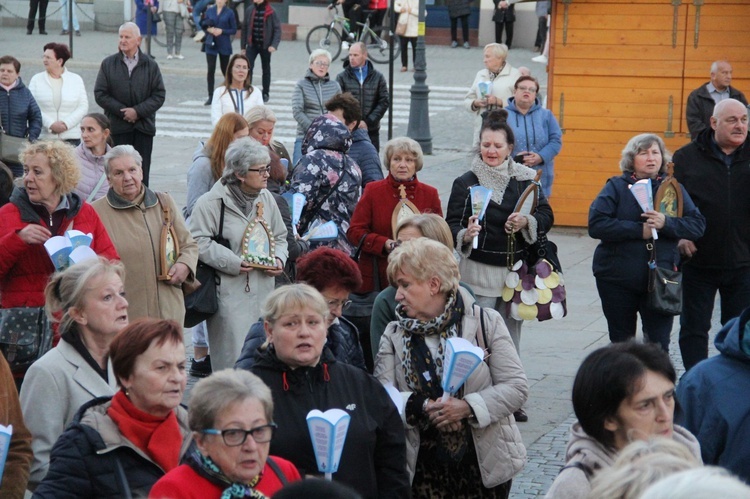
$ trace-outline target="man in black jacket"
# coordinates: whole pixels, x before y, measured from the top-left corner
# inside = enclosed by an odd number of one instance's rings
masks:
[[[389,106],[390,99],[386,81],[382,73],[376,70],[371,62],[367,58],[366,45],[360,41],[350,46],[348,60],[344,62],[344,70],[335,77],[343,92],[350,92],[360,103],[363,119],[360,123],[360,128],[366,129],[369,137],[375,149],[379,151],[379,140],[380,122]]]
[[[158,64],[150,57],[140,50],[141,35],[138,26],[131,22],[126,22],[119,29],[119,53],[106,57],[102,62],[95,84],[94,93],[97,104],[103,108],[112,125],[112,139],[116,145],[132,145],[142,156],[143,184],[148,186],[153,140],[156,131],[155,124],[155,113],[165,102],[165,88]]]
[[[673,156],[675,177],[685,188],[706,219],[705,235],[696,241],[681,240],[678,246],[684,259],[690,259],[683,265],[683,310],[680,320],[680,349],[686,371],[708,356],[708,337],[716,292],[721,292],[721,324],[739,315],[750,303],[750,191],[750,146],[748,142],[748,111],[744,103],[734,99],[725,99],[715,106],[710,128],[699,133],[691,143],[678,150]]]
[[[696,138],[699,132],[709,127],[715,104],[727,98],[735,99],[747,105],[747,101],[743,93],[730,85],[732,78],[732,67],[728,61],[714,61],[710,70],[710,81],[691,92],[687,100],[686,113],[687,124],[692,138]]]

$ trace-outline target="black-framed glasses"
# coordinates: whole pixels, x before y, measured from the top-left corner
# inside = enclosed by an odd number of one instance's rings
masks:
[[[245,443],[248,435],[251,435],[253,439],[256,443],[266,443],[272,440],[274,430],[278,427],[274,422],[247,430],[241,429],[227,429],[223,430],[213,429],[204,429],[200,433],[214,435],[221,435],[225,445],[230,447],[239,446]]]
[[[342,310],[347,308],[352,302],[352,300],[327,300],[327,305],[330,307],[334,307],[338,308],[339,306],[343,309]]]
[[[260,175],[265,174],[270,175],[271,167],[270,165],[265,166],[267,167],[255,169],[248,168],[249,173],[250,172],[254,172]]]

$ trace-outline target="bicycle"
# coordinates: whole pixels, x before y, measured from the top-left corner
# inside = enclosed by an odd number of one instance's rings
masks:
[[[330,23],[317,26],[311,29],[306,38],[306,46],[309,53],[318,48],[329,50],[332,62],[338,58],[342,49],[342,42],[353,43],[359,40],[365,44],[369,58],[375,63],[387,63],[390,59],[390,45],[393,44],[393,60],[397,58],[400,52],[400,43],[398,35],[387,25],[370,28],[368,15],[364,23],[356,23],[363,28],[361,34],[358,39],[356,33],[349,30],[349,20],[341,15],[338,5],[334,5],[328,9],[333,11],[333,18]]]

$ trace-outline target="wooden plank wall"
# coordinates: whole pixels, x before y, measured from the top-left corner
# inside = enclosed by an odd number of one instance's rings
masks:
[[[750,0],[706,0],[700,11],[688,0],[675,8],[671,0],[570,0],[566,10],[564,0],[555,0],[550,51],[548,104],[563,128],[563,149],[555,163],[555,184],[551,200],[558,225],[583,226],[587,224],[588,207],[609,177],[619,174],[620,151],[634,134],[649,132],[661,135],[672,152],[689,141],[684,115],[687,97],[692,90],[707,81],[711,62],[717,59],[729,59],[735,69],[733,85],[750,95],[750,52],[746,48],[750,38],[747,32],[750,21]],[[697,25],[698,43],[694,46]]]

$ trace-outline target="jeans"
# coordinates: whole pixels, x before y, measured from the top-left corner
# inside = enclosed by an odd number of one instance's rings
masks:
[[[58,0],[61,6],[62,26],[62,30],[69,31],[69,24],[68,9],[67,0]],[[79,22],[77,17],[76,6],[76,0],[72,0],[72,23],[74,31],[80,31],[80,27]]]
[[[39,18],[38,22],[39,32],[44,32],[46,23],[46,13],[48,4],[48,0],[30,0],[30,6],[28,15],[27,30],[29,33],[33,31],[35,16],[36,18],[37,8],[39,12]]]
[[[680,320],[680,335],[679,339],[681,355],[685,369],[688,370],[708,356],[708,342],[715,297],[718,289],[721,299],[721,325],[733,318],[739,316],[742,311],[750,305],[750,268],[723,269],[711,269],[699,268],[686,264],[683,269],[683,310]]]
[[[168,55],[172,54],[177,55],[181,53],[181,46],[184,29],[184,21],[180,14],[175,12],[163,12],[163,16],[166,32],[167,51]]]
[[[115,145],[132,145],[138,151],[142,158],[143,184],[148,186],[152,151],[153,149],[153,142],[154,136],[143,133],[137,130],[133,130],[129,132],[113,134],[111,136]]]
[[[647,342],[659,344],[663,350],[668,352],[671,332],[674,322],[674,317],[657,313],[648,308],[648,290],[637,291],[617,283],[597,279],[596,283],[604,314],[607,321],[610,340],[613,343],[624,342],[635,339],[637,324],[637,317],[640,313],[644,337]]]
[[[207,335],[206,324],[205,322],[202,322],[192,328],[192,341],[193,347],[209,347]]]
[[[220,68],[222,73],[225,77],[230,55],[216,54],[206,54],[207,66],[207,76],[208,98],[212,99],[215,86],[215,73],[217,58],[218,56],[220,59]]]
[[[292,164],[289,169],[291,171],[293,170],[297,163],[303,156],[302,151],[302,143],[304,139],[299,137],[295,139],[293,154]]]
[[[538,30],[535,43],[535,47],[540,47],[538,48],[543,49],[546,41],[547,31],[547,16],[540,16],[538,19]]]
[[[520,357],[520,339],[523,322],[522,320],[516,320],[506,314],[506,303],[499,297],[489,297],[480,295],[476,295],[475,298],[477,305],[484,308],[493,309],[499,312],[503,318],[517,352]]]
[[[502,43],[502,37],[503,29],[505,29],[506,35],[506,41],[505,43],[509,50],[512,46],[513,32],[513,22],[508,23],[508,22],[499,23],[495,22],[495,39],[496,43]]]
[[[260,55],[262,71],[262,92],[264,96],[269,95],[270,91],[271,75],[271,68],[270,64],[271,60],[271,54],[268,50],[254,44],[248,44],[246,48],[246,55],[250,63],[249,71],[251,76],[253,74],[255,61],[258,55]]]
[[[457,41],[457,24],[460,19],[462,26],[462,31],[463,41],[468,43],[469,39],[469,15],[466,15],[455,18],[450,18],[451,28],[451,37],[452,41]]]

